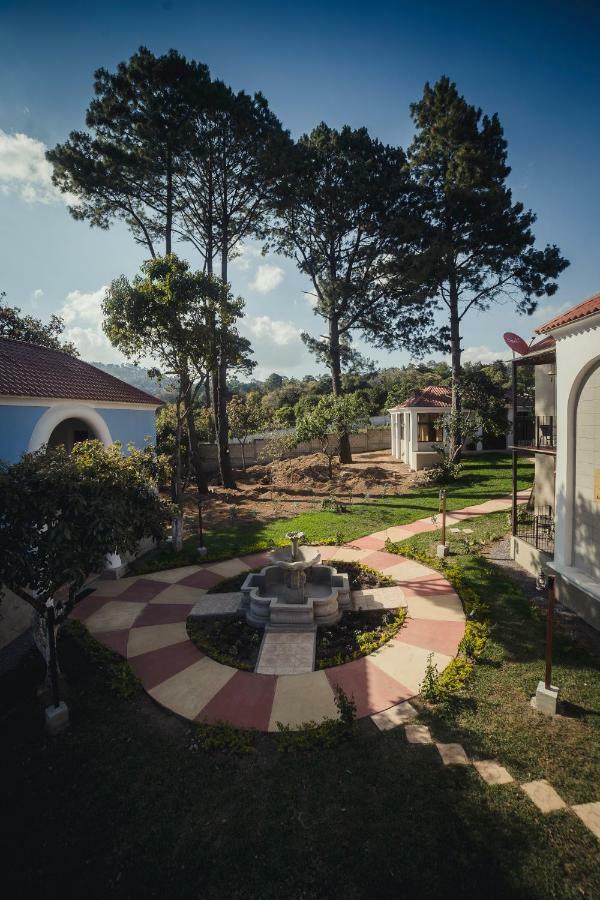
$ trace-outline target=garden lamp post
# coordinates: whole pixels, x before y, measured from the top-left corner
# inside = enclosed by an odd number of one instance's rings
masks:
[[[56,613],[54,599],[50,597],[46,602],[46,622],[48,646],[48,665],[52,695],[52,703],[45,709],[46,727],[49,734],[54,735],[61,733],[68,727],[69,719],[68,707],[59,697],[59,681],[55,633]]]
[[[546,591],[547,599],[546,638],[545,671],[544,681],[539,681],[536,693],[531,702],[533,707],[543,714],[551,716],[556,715],[559,688],[552,685],[552,669],[554,626],[554,615],[556,598],[555,589],[555,576],[549,575],[542,571],[537,579],[538,589]]]
[[[437,556],[441,558],[447,556],[450,551],[446,542],[446,501],[447,503],[446,489],[442,488],[439,493],[440,509],[442,518],[441,537],[441,542],[437,548]]]

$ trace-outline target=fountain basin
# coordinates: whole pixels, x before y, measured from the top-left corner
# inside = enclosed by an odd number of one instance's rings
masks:
[[[242,606],[249,624],[272,629],[313,629],[319,625],[330,625],[340,620],[343,610],[350,608],[350,589],[347,575],[337,573],[334,567],[314,564],[305,569],[306,579],[302,587],[303,595],[299,595],[297,586],[288,584],[289,570],[279,565],[265,567],[261,572],[248,575],[242,587]],[[317,552],[315,558],[321,559]]]

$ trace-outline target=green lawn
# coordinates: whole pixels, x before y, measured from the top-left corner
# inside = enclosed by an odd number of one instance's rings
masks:
[[[305,512],[292,518],[281,518],[266,522],[232,522],[221,530],[208,532],[206,538],[209,560],[224,559],[265,549],[286,543],[285,533],[292,530],[304,531],[308,543],[344,543],[391,526],[406,524],[437,512],[439,505],[439,487],[419,487],[401,496],[374,499],[354,503],[343,513],[319,510]],[[511,458],[505,454],[488,454],[465,458],[463,472],[458,482],[447,489],[447,506],[450,511],[490,499],[508,495],[512,491],[511,472]],[[134,569],[139,574],[155,570],[190,564],[197,561],[197,538],[187,540],[183,553],[175,555],[168,551],[139,562]],[[528,461],[519,461],[518,489],[530,486],[533,476],[533,465]]]
[[[520,782],[547,777],[568,804],[600,800],[600,672],[586,651],[559,634],[555,637],[553,680],[558,686],[568,714],[553,721],[532,711],[527,703],[544,673],[546,615],[531,607],[523,591],[494,565],[474,551],[478,545],[501,537],[506,531],[504,514],[494,514],[463,523],[474,532],[468,535],[449,534],[451,551],[446,571],[459,574],[463,586],[457,585],[469,613],[473,597],[484,601],[487,607],[483,617],[491,624],[491,635],[482,659],[475,667],[475,677],[460,697],[426,709],[422,716],[441,740],[460,740],[471,755],[481,758],[497,757]],[[440,537],[438,532],[418,536],[395,545],[399,553],[406,553],[408,548],[420,555],[430,553]],[[444,563],[429,558],[428,564],[444,568]]]
[[[126,678],[115,679],[112,664],[95,660],[71,638],[62,641],[62,666],[70,680],[71,731],[52,742],[44,737],[40,712],[32,691],[42,672],[33,659],[0,682],[4,731],[0,747],[3,775],[3,888],[7,898],[84,897],[93,900],[144,898],[361,898],[365,897],[468,898],[597,898],[600,888],[598,842],[574,815],[565,811],[542,817],[517,786],[487,787],[472,768],[443,768],[435,748],[408,746],[402,729],[380,735],[367,721],[354,736],[329,748],[282,754],[272,738],[240,738],[237,747],[251,751],[242,755],[193,749],[193,729],[159,710],[140,692],[125,699],[113,685],[129,686]],[[517,776],[549,774],[568,800],[585,794],[560,780],[556,769],[546,770],[548,727],[532,732],[539,749],[533,754],[495,730],[495,716],[485,739],[485,751],[496,752]],[[460,714],[457,735],[447,714],[435,714],[429,721],[438,737],[458,737],[470,746],[467,712]],[[481,686],[473,702],[493,705],[498,669],[490,664],[487,687]],[[531,672],[517,690],[524,704],[535,675]],[[579,758],[593,750],[590,743],[578,748]],[[480,717],[473,707],[470,721]]]
[[[41,664],[32,656],[15,672],[0,679],[2,718],[3,821],[9,825],[4,841],[3,887],[8,897],[165,898],[401,898],[597,898],[600,894],[600,857],[597,840],[570,811],[542,816],[519,788],[519,782],[546,777],[569,804],[600,799],[600,677],[587,655],[566,639],[556,640],[555,678],[573,716],[552,722],[532,712],[527,703],[543,670],[544,623],[515,584],[467,546],[502,535],[506,516],[498,514],[467,522],[474,534],[452,537],[451,573],[459,571],[468,606],[475,600],[485,602],[492,635],[464,695],[420,712],[437,740],[460,741],[471,755],[498,759],[517,779],[514,784],[489,788],[471,767],[443,767],[435,748],[408,745],[402,728],[381,735],[368,720],[358,724],[355,735],[330,747],[283,753],[274,737],[243,734],[235,741],[236,754],[214,729],[215,750],[197,749],[195,729],[155,707],[127,674],[130,670],[91,640],[80,640],[77,628],[60,641],[62,668],[68,679],[72,726],[67,735],[51,741],[45,737],[34,689],[42,675]],[[434,532],[403,543],[423,553],[437,538]]]

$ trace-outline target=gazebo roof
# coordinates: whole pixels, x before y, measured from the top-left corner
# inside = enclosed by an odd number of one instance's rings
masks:
[[[161,400],[81,360],[61,351],[10,339],[0,338],[0,396],[51,398],[74,400],[86,400],[124,404],[142,404],[155,407],[163,404]]]
[[[427,386],[410,395],[405,401],[389,410],[391,412],[396,412],[411,408],[448,408],[451,404],[451,388],[442,386]]]

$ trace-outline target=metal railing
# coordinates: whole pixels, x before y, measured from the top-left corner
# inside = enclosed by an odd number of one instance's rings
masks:
[[[518,417],[515,426],[515,446],[522,447],[528,447],[540,449],[555,449],[556,445],[556,425],[554,416],[537,416],[535,417]]]
[[[550,511],[542,513],[538,512],[531,512],[521,508],[518,512],[515,535],[533,546],[537,549],[552,555],[554,554],[555,525],[553,516]]]

